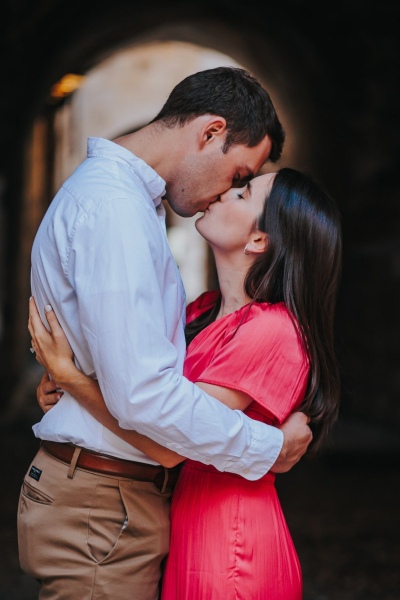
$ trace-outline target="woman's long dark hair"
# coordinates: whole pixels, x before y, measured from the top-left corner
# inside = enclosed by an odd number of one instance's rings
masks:
[[[245,281],[245,291],[253,301],[275,303],[284,302],[291,315],[310,363],[310,374],[308,388],[301,408],[310,418],[314,436],[311,447],[314,451],[321,446],[338,415],[340,392],[339,372],[334,347],[334,315],[341,270],[341,231],[340,216],[334,202],[321,185],[309,176],[289,168],[283,168],[275,176],[272,187],[256,226],[268,235],[268,243],[266,252],[258,256],[248,271]],[[197,332],[215,319],[216,311],[212,310],[187,328]]]

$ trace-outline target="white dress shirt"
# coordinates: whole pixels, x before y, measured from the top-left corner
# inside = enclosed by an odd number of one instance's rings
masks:
[[[248,418],[242,412],[231,410],[182,376],[185,347],[184,330],[185,296],[181,278],[167,241],[165,226],[165,210],[160,199],[165,193],[165,182],[151,167],[122,146],[100,138],[89,138],[87,158],[63,185],[52,202],[40,226],[33,245],[31,278],[32,292],[44,322],[44,305],[51,304],[72,346],[78,367],[85,373],[98,379],[107,406],[123,428],[135,430],[148,436],[164,446],[195,460],[214,465],[217,469],[241,474],[248,479],[257,479],[268,471],[280,452],[283,436],[279,430]],[[116,436],[98,422],[67,392],[33,429],[38,438],[62,442],[71,442],[89,449],[131,460],[154,463],[151,459]]]

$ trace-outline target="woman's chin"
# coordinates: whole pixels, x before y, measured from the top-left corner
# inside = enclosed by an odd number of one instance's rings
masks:
[[[195,227],[197,231],[206,242],[210,243],[209,237],[207,234],[207,228],[205,223],[203,223],[205,214],[197,219],[195,223]]]
[[[203,219],[205,215],[205,213],[201,213],[199,217],[198,217],[194,223],[196,230],[200,233],[202,232],[199,229],[199,225],[198,225]],[[200,229],[201,227],[201,222],[200,224]]]

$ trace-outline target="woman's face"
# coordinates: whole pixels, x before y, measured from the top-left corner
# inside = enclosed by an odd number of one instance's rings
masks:
[[[269,194],[276,173],[272,173],[255,177],[243,188],[232,188],[220,196],[217,201],[209,205],[203,215],[196,222],[196,228],[199,232],[210,244],[214,248],[226,252],[233,252],[237,250],[243,252],[244,248],[249,241],[249,236],[254,230],[255,223],[263,210],[265,199]]]

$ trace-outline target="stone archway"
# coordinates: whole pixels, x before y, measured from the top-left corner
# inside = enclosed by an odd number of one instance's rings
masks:
[[[257,77],[270,93],[287,133],[285,148],[280,163],[302,168],[310,168],[317,153],[316,137],[310,125],[313,105],[298,82],[299,75],[287,58],[290,48],[282,49],[275,45],[273,37],[239,36],[237,30],[213,21],[203,21],[203,29],[193,22],[170,23],[125,37],[125,42],[110,42],[108,48],[93,51],[89,59],[85,53],[81,39],[72,50],[80,55],[72,59],[60,54],[60,61],[66,72],[71,63],[87,65],[77,70],[84,76],[82,87],[58,105],[49,101],[50,86],[43,98],[42,116],[34,122],[25,154],[25,187],[21,208],[23,214],[30,215],[33,196],[35,205],[32,221],[26,221],[19,235],[24,241],[20,248],[16,268],[20,275],[16,284],[18,301],[14,312],[13,338],[16,342],[11,371],[19,372],[26,361],[30,362],[28,338],[25,326],[26,305],[24,300],[29,294],[29,277],[30,251],[34,233],[55,189],[84,157],[87,135],[98,135],[111,138],[138,127],[154,116],[175,83],[190,72],[218,64],[236,64],[245,68]],[[193,228],[189,229],[189,222],[174,218],[170,232],[170,238],[178,263],[182,260],[181,272],[189,293],[189,300],[207,286],[207,277],[205,271],[198,277],[195,270],[186,268],[181,257],[201,263],[206,263],[204,245],[193,243]],[[105,79],[114,79],[120,69],[127,69],[134,85],[127,80],[107,87]],[[38,154],[42,157],[45,164],[36,170]],[[167,59],[160,77],[160,67],[163,58]],[[136,110],[129,109],[136,96]],[[120,68],[116,69],[114,61],[120,62]],[[159,73],[152,81],[151,73]]]

